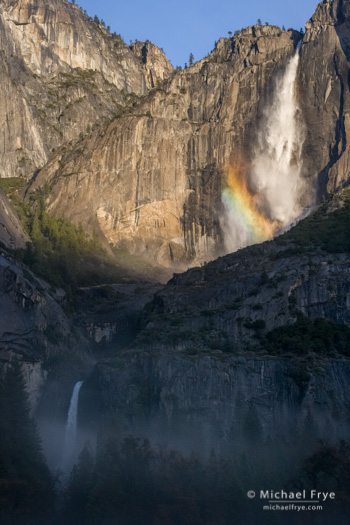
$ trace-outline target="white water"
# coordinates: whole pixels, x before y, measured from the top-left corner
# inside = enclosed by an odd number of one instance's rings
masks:
[[[258,194],[258,206],[268,218],[281,224],[281,228],[285,227],[299,216],[302,212],[300,198],[305,189],[303,180],[301,176],[301,168],[302,164],[301,153],[304,137],[303,129],[298,117],[298,109],[296,89],[295,83],[299,59],[298,49],[287,66],[283,75],[276,79],[273,102],[265,110],[262,124],[259,128],[257,146],[255,150],[250,173],[250,182],[253,188]]]
[[[252,159],[246,175],[247,185],[252,195],[256,211],[275,225],[274,230],[281,234],[300,218],[307,214],[310,207],[313,203],[313,193],[306,183],[302,175],[302,160],[301,156],[304,139],[304,130],[297,99],[296,81],[299,59],[299,47],[287,65],[283,73],[278,75],[275,80],[272,101],[266,105],[257,131],[255,143],[252,147]],[[232,252],[246,246],[266,239],[257,239],[254,229],[245,223],[245,218],[231,205],[230,200],[224,192],[223,199],[225,213],[221,220],[221,225],[224,235],[225,246],[228,252]]]
[[[62,469],[66,472],[67,470],[74,461],[74,455],[76,442],[77,426],[78,405],[79,397],[79,392],[82,385],[84,381],[80,381],[75,384],[72,395],[71,399],[66,423],[64,445],[62,459]]]

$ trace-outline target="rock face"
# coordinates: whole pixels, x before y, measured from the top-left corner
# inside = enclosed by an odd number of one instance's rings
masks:
[[[168,355],[160,358],[138,355],[124,367],[122,359],[118,366],[105,364],[98,366],[86,386],[85,403],[95,396],[96,410],[106,413],[113,410],[118,420],[118,431],[142,436],[146,435],[157,443],[160,435],[163,442],[189,451],[194,450],[208,453],[213,449],[220,452],[239,450],[240,446],[249,444],[249,438],[260,441],[267,438],[293,441],[298,434],[306,446],[307,439],[338,439],[348,436],[350,362],[323,361],[316,366],[312,359],[303,362],[291,359],[251,358],[205,356],[198,358]],[[256,428],[261,428],[261,435],[250,436],[243,430],[249,426],[249,419],[255,417]],[[91,413],[91,404],[84,409]],[[310,419],[314,422],[315,428],[311,428]],[[94,394],[87,396],[89,388]]]
[[[82,288],[76,291],[74,297],[76,314],[74,316],[74,325],[89,339],[91,346],[94,350],[96,355],[115,354],[116,350],[122,348],[134,339],[140,328],[143,307],[152,300],[154,295],[162,286],[157,284],[139,282],[131,284],[120,284]]]
[[[50,294],[48,285],[43,281],[38,279],[29,269],[15,260],[3,251],[0,258],[0,359],[4,365],[13,358],[17,358],[21,361],[26,380],[31,403],[33,409],[41,393],[41,388],[44,384],[50,359],[70,353],[71,355],[88,354],[88,342],[80,333],[72,331],[72,322],[66,315],[60,306]]]
[[[97,132],[67,153],[61,151],[40,171],[28,191],[33,192],[47,181],[53,189],[47,201],[49,211],[57,216],[64,215],[71,220],[89,225],[90,230],[99,228],[110,242],[165,266],[186,267],[194,261],[208,260],[219,250],[222,240],[219,218],[222,211],[221,194],[223,168],[243,157],[249,158],[257,119],[266,99],[271,95],[274,75],[284,67],[288,59],[294,52],[296,44],[301,35],[296,32],[282,32],[278,27],[253,26],[231,39],[221,39],[212,53],[206,58],[167,80],[143,99],[131,110],[112,122],[102,133]],[[144,53],[147,59],[151,50],[135,45],[135,52]]]
[[[130,45],[131,51],[142,61],[146,82],[148,88],[154,88],[173,73],[174,69],[164,54],[163,51],[149,41],[143,42],[138,41]]]
[[[216,261],[203,268],[195,268],[182,275],[177,276],[169,282],[169,286],[157,294],[153,305],[145,319],[145,340],[153,340],[155,346],[162,346],[166,341],[176,349],[186,348],[195,350],[207,345],[211,348],[232,351],[254,347],[257,343],[256,339],[257,335],[296,322],[298,312],[312,319],[323,318],[342,324],[350,324],[349,298],[350,294],[350,280],[348,276],[350,265],[348,253],[332,255],[331,261],[327,254],[310,254],[303,256],[283,256],[283,252],[275,252],[267,246],[255,251],[252,256],[230,257]]]
[[[350,96],[349,92],[350,26],[350,5],[348,0],[331,0],[323,1],[318,5],[315,13],[306,26],[306,32],[302,42],[300,64],[300,104],[305,123],[305,139],[303,156],[305,170],[310,176],[317,175],[319,179],[319,194],[324,195],[326,191],[331,193],[349,181],[349,148],[350,119],[349,108]]]
[[[165,287],[157,293],[145,311],[140,344],[159,351],[170,346],[176,350],[198,353],[209,349],[230,352],[258,350],[266,351],[266,346],[260,345],[263,335],[279,327],[293,325],[301,315],[311,319],[323,318],[340,325],[350,325],[350,270],[349,245],[346,241],[347,222],[350,210],[348,199],[349,191],[345,189],[330,202],[321,206],[319,210],[298,224],[295,229],[271,241],[220,258],[202,267],[193,268],[182,274],[175,274]]]
[[[1,88],[0,111],[3,116],[0,131],[1,137],[2,177],[28,175],[44,165],[54,149],[62,144],[88,132],[91,127],[118,114],[119,109],[132,102],[138,96],[145,94],[151,86],[147,78],[162,79],[172,68],[162,52],[152,44],[152,58],[159,62],[153,72],[151,59],[146,70],[142,62],[117,35],[110,35],[104,27],[95,23],[75,5],[63,0],[6,0],[0,5]]]

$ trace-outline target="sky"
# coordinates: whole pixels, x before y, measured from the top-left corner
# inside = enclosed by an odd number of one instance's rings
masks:
[[[92,18],[95,14],[114,30],[121,35],[127,44],[136,39],[142,41],[149,40],[163,49],[173,66],[183,65],[188,61],[190,53],[193,53],[195,61],[204,57],[213,49],[215,41],[222,37],[228,37],[228,31],[234,31],[257,23],[258,17],[264,23],[300,29],[312,15],[318,2],[314,0],[249,0],[221,0],[217,2],[210,0],[120,0],[76,0],[76,4],[81,6]]]

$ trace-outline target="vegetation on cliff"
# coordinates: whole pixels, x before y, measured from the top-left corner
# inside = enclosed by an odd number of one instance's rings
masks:
[[[301,251],[309,252],[310,250],[319,249],[329,253],[350,253],[350,238],[349,234],[350,212],[350,189],[346,188],[333,195],[316,210],[312,214],[301,221],[293,228],[282,236],[277,238],[275,242],[281,245],[295,244]]]
[[[76,227],[64,219],[56,219],[49,215],[45,210],[43,199],[39,199],[37,209],[31,213],[28,222],[29,231],[32,243],[28,243],[26,251],[22,253],[22,259],[33,271],[55,286],[64,288],[69,291],[85,284],[97,284],[101,282],[101,276],[98,271],[105,253],[95,238],[89,239],[80,227]],[[113,281],[112,275],[108,275],[106,270],[103,274],[103,281]]]
[[[298,319],[294,324],[281,327],[273,330],[268,333],[262,342],[262,346],[273,355],[282,355],[288,353],[300,355],[305,355],[311,351],[321,356],[333,355],[342,354],[340,355],[350,356],[350,327],[337,324],[322,318],[311,320],[306,317],[299,314]]]
[[[31,240],[24,249],[8,249],[12,254],[23,262],[35,273],[53,286],[63,288],[70,294],[79,287],[146,279],[156,280],[163,274],[162,270],[155,268],[127,252],[113,247],[110,253],[102,246],[95,233],[92,238],[85,233],[81,225],[77,226],[63,218],[57,219],[46,212],[45,199],[50,191],[50,186],[46,183],[43,188],[30,198],[29,202],[24,201],[19,195],[17,190],[23,188],[25,181],[22,177],[14,178],[0,179],[0,187],[5,192]]]

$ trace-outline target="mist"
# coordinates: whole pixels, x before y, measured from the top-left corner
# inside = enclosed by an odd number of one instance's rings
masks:
[[[228,167],[226,173],[226,187],[223,192],[222,199],[224,206],[224,212],[221,222],[226,252],[232,252],[249,245],[267,240],[273,237],[305,214],[305,210],[313,204],[314,197],[312,189],[308,187],[302,172],[302,150],[304,139],[304,129],[298,104],[296,81],[299,61],[299,50],[297,50],[282,73],[275,77],[272,100],[263,110],[252,151],[252,159],[248,166],[240,161]]]

